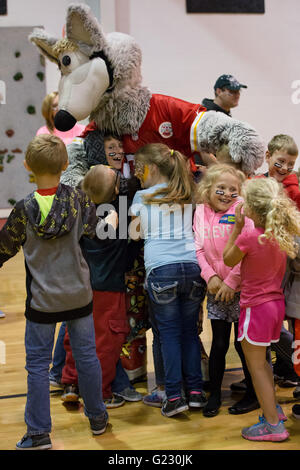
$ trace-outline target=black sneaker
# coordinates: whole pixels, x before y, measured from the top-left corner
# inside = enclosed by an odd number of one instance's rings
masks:
[[[19,450],[46,450],[51,448],[52,444],[48,433],[44,433],[44,434],[35,435],[31,435],[25,434],[21,440],[16,444],[16,449]]]
[[[297,404],[292,407],[292,414],[296,419],[300,419],[300,404]]]
[[[116,408],[124,405],[125,404],[125,400],[123,397],[113,394],[112,395],[110,398],[107,398],[103,399],[105,405],[108,409],[112,408]]]
[[[293,392],[293,394],[294,398],[298,398],[296,399],[300,398],[300,386],[299,383]]]
[[[98,435],[103,434],[106,430],[108,422],[108,415],[106,411],[105,413],[102,417],[96,418],[89,418],[90,425],[92,432],[94,435]]]
[[[162,415],[169,417],[173,416],[184,411],[188,410],[188,406],[185,400],[181,397],[179,398],[171,401],[167,399],[164,402],[161,411]]]
[[[194,408],[202,408],[206,405],[208,401],[204,392],[203,391],[199,393],[194,393],[192,392],[188,394],[188,406]]]

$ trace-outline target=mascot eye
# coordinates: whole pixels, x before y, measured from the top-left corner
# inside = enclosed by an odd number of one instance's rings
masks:
[[[65,67],[66,66],[70,65],[71,61],[71,60],[70,56],[66,55],[62,58],[62,63]]]

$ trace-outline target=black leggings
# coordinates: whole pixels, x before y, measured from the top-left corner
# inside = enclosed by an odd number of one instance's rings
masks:
[[[210,390],[212,394],[221,394],[221,390],[222,382],[225,370],[226,360],[226,354],[229,348],[232,323],[222,320],[211,320],[212,334],[212,343],[209,358],[209,372]],[[241,361],[246,382],[247,389],[246,393],[249,398],[256,397],[250,374],[247,367],[245,358],[242,349],[240,341],[237,341],[238,333],[238,322],[234,322],[234,334],[235,338],[234,345]]]

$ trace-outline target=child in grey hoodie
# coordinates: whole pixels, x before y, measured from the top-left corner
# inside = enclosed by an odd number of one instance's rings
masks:
[[[97,223],[95,207],[81,191],[59,183],[60,176],[69,163],[65,145],[58,137],[51,135],[41,135],[34,138],[28,146],[24,164],[26,169],[34,174],[37,189],[16,204],[0,234],[0,267],[22,248],[25,257],[27,298],[25,310],[26,324],[25,342],[26,354],[26,369],[28,373],[28,389],[25,413],[25,421],[27,425],[27,433],[17,444],[17,449],[48,449],[52,447],[49,435],[51,427],[49,388],[49,366],[51,361],[56,323],[66,321],[78,372],[80,393],[84,401],[86,415],[89,419],[93,434],[103,434],[106,429],[108,417],[102,397],[102,386],[101,367],[96,354],[92,308],[92,293],[89,269],[81,251],[80,242],[83,235],[94,237]]]

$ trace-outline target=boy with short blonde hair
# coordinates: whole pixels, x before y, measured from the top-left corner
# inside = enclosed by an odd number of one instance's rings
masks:
[[[83,235],[94,237],[97,222],[95,207],[83,192],[60,183],[60,176],[68,163],[65,145],[58,137],[51,135],[39,135],[30,142],[27,150],[24,164],[27,170],[34,173],[37,189],[16,204],[0,234],[0,266],[18,252],[22,246],[25,259],[27,296],[25,312],[26,322],[25,344],[26,352],[26,369],[28,373],[28,387],[25,417],[27,432],[17,444],[17,449],[48,449],[52,447],[49,435],[51,428],[49,389],[49,366],[51,362],[56,323],[66,321],[78,369],[80,390],[85,406],[85,413],[89,420],[93,434],[102,434],[106,429],[108,418],[102,398],[101,368],[96,354],[92,310],[92,293],[88,266],[81,251],[79,242]]]
[[[296,174],[293,170],[298,156],[298,148],[293,138],[290,136],[283,134],[278,134],[272,138],[268,145],[268,149],[266,153],[266,159],[269,169],[268,173],[264,176],[274,177],[279,183],[282,183],[288,196],[295,202],[300,211],[300,193],[298,179]]]

